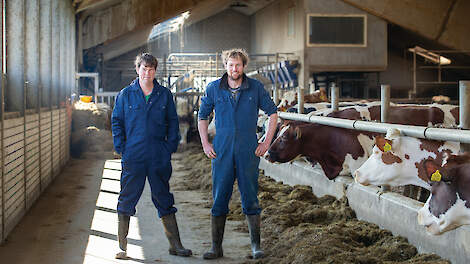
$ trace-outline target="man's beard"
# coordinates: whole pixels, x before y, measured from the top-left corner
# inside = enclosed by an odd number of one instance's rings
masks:
[[[229,74],[228,76],[231,80],[236,81],[238,81],[242,76],[242,74],[238,74],[238,77],[236,78],[233,77],[233,73],[232,75]]]

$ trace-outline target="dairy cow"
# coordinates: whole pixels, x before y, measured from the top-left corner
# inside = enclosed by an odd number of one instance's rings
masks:
[[[376,133],[361,132],[350,130],[315,124],[309,124],[298,122],[285,121],[280,130],[279,134],[271,146],[266,157],[271,162],[288,162],[299,156],[305,156],[309,161],[314,162],[318,161],[326,175],[329,179],[333,179],[340,174],[354,174],[355,170],[361,166],[370,155]],[[443,110],[433,105],[431,107],[407,105],[405,106],[394,106],[390,108],[389,119],[389,123],[396,123],[412,125],[435,125],[442,124],[445,126],[453,126],[458,118],[457,111],[450,107]],[[325,112],[321,113],[326,116],[356,120],[360,119],[365,120],[380,120],[380,106],[372,103],[370,106],[355,106],[327,114]],[[315,112],[313,114],[319,114]]]
[[[455,158],[450,157],[443,165],[433,161],[427,161],[425,165],[428,176],[431,180],[432,187],[430,196],[423,207],[418,212],[418,224],[425,226],[427,232],[434,235],[438,235],[461,226],[470,224],[470,166],[468,154],[465,155],[466,162],[462,163],[458,160],[463,157],[451,155]]]
[[[323,125],[292,121],[284,121],[279,130],[278,136],[270,148],[266,157],[271,162],[288,162],[299,156],[305,156],[309,162],[318,162],[321,166],[327,178],[333,179],[340,175],[347,174],[357,169],[369,156],[368,149],[372,149],[372,133],[354,131],[342,128],[331,127]]]
[[[400,132],[396,129],[390,129],[385,137],[379,136],[375,138],[375,145],[370,156],[365,163],[356,170],[354,174],[355,181],[364,185],[383,185],[396,186],[413,185],[422,187],[431,190],[430,179],[423,164],[428,161],[433,161],[442,164],[446,154],[457,153],[460,149],[460,144],[456,142],[446,142],[421,139],[405,136],[400,136]]]
[[[293,106],[297,104],[297,92],[295,91],[290,91],[285,93],[281,99],[280,103],[278,105],[278,110],[281,111],[285,111]],[[320,89],[310,94],[305,94],[304,97],[304,103],[313,103],[326,102],[328,101],[326,91],[324,88],[320,88]]]

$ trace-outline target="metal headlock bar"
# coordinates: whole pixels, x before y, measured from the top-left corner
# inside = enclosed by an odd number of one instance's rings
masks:
[[[466,130],[470,126],[468,120],[470,116],[467,114],[470,100],[468,91],[470,87],[470,81],[460,81],[460,125],[460,129],[438,128],[395,124],[374,122],[358,120],[352,120],[311,115],[283,112],[278,113],[280,117],[286,119],[311,123],[316,123],[324,125],[356,130],[380,133],[386,133],[388,129],[394,128],[400,130],[402,135],[426,139],[446,141],[452,141],[470,144],[470,130]],[[382,103],[381,108],[387,108],[389,103],[390,85],[383,85],[381,91],[383,96],[381,98]],[[332,107],[336,110],[338,102],[336,93],[338,92],[337,86],[332,85]],[[382,110],[382,116],[386,116]]]
[[[310,116],[305,114],[301,114],[284,112],[280,112],[279,115],[281,118],[298,121],[313,123],[349,129],[373,132],[382,133],[386,133],[388,129],[396,128],[400,131],[402,135],[426,139],[448,141],[454,141],[464,143],[470,143],[470,131],[468,130],[453,129],[428,127],[382,123],[357,120],[352,120],[319,116]]]

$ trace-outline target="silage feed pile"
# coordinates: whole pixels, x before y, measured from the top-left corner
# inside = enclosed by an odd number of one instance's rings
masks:
[[[358,220],[354,212],[348,205],[347,199],[338,200],[331,196],[317,197],[313,194],[309,186],[298,185],[293,187],[277,182],[266,176],[260,170],[259,187],[259,199],[262,210],[262,235],[263,247],[267,256],[260,260],[246,260],[246,263],[268,263],[272,264],[295,263],[406,263],[451,263],[434,254],[419,254],[414,246],[408,243],[407,239],[399,236],[393,236],[390,231],[380,229],[377,225]],[[192,190],[198,189],[204,192],[210,202],[211,192],[211,168],[210,161],[204,154],[200,145],[194,144],[184,150],[181,161],[188,173],[184,188]],[[235,183],[228,220],[241,221],[236,231],[243,232],[248,232],[240,204],[240,197]],[[230,232],[226,231],[226,236],[230,236]]]
[[[74,103],[72,115],[71,155],[75,158],[83,158],[106,159],[113,158],[113,146],[112,135],[110,130],[111,126],[110,121],[111,113],[111,109],[108,105],[100,103],[98,104],[78,101]]]

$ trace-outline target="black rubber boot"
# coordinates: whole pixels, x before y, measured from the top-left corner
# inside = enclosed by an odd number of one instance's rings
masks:
[[[260,229],[260,215],[246,215],[246,219],[247,219],[250,236],[251,241],[252,255],[253,259],[257,259],[265,257],[264,256],[264,252],[261,248]]]
[[[212,246],[210,250],[203,255],[203,259],[216,259],[222,257],[223,257],[223,253],[222,244],[223,238],[226,219],[226,215],[222,215],[224,216],[212,216],[211,218],[212,240]]]
[[[181,242],[180,238],[179,231],[176,219],[175,214],[170,214],[162,217],[162,221],[164,228],[165,233],[168,239],[170,246],[169,250],[169,254],[174,255],[180,256],[187,257],[192,255],[192,251],[189,249],[184,248]]]
[[[116,259],[126,259],[127,257],[127,237],[129,228],[130,216],[121,214],[118,214],[118,237],[119,247],[121,251],[116,254]]]

